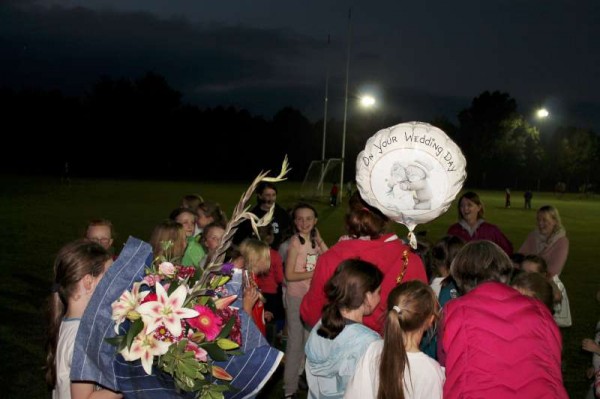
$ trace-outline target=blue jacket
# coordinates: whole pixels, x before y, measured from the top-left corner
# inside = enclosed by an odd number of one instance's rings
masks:
[[[312,330],[305,346],[306,360],[306,375],[309,388],[309,398],[343,398],[346,386],[353,375],[357,363],[371,343],[382,338],[376,332],[360,323],[348,324],[334,340],[318,336],[317,331],[321,324],[320,321]]]

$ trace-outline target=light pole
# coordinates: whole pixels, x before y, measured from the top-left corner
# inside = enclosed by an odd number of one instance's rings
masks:
[[[341,171],[340,175],[339,198],[339,203],[342,204],[343,197],[344,185],[343,187],[344,179],[345,157],[345,147],[346,135],[347,123],[348,101],[348,91],[349,73],[350,61],[351,39],[351,7],[348,14],[348,27],[347,50],[346,68],[345,89],[344,117],[343,120],[342,144],[341,157]]]
[[[543,120],[549,117],[550,115],[549,111],[546,108],[542,107],[537,110],[535,114],[537,119],[539,120]],[[541,188],[541,177],[538,177],[537,186],[537,191],[539,192]],[[541,139],[540,142],[541,144]]]
[[[342,197],[344,181],[345,152],[346,132],[347,132],[348,96],[346,91],[345,105],[344,118],[343,122],[342,143],[341,163],[340,184],[340,196],[339,201],[342,202],[343,197]],[[353,97],[353,99],[357,99],[360,106],[364,108],[371,108],[375,105],[376,101],[374,97],[369,95],[363,95],[359,97]]]
[[[327,61],[327,68],[325,88],[324,109],[323,133],[322,146],[321,171],[321,176],[323,176],[325,165],[326,136],[327,130],[327,120],[328,102],[329,80],[329,61]],[[328,40],[327,44],[329,49],[330,41],[330,35],[328,35]],[[321,196],[323,193],[323,186],[321,183]]]

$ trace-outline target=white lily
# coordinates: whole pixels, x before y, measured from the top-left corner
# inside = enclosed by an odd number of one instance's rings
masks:
[[[199,315],[196,310],[183,307],[187,293],[187,288],[184,284],[180,286],[169,296],[163,286],[157,281],[155,288],[156,290],[157,300],[147,302],[139,306],[137,310],[142,316],[146,328],[146,332],[150,333],[163,324],[171,333],[175,337],[179,337],[182,332],[181,319],[191,318]]]
[[[149,291],[141,292],[139,291],[142,284],[141,282],[134,282],[131,292],[125,290],[118,300],[112,303],[112,318],[115,322],[115,333],[119,334],[119,325],[126,319],[128,314],[136,309],[144,298],[148,295]]]
[[[143,368],[148,375],[152,374],[152,367],[154,356],[159,356],[165,354],[168,350],[171,343],[159,340],[154,337],[152,333],[148,335],[143,331],[135,337],[130,348],[125,347],[121,352],[123,358],[127,361],[134,361],[140,358]]]

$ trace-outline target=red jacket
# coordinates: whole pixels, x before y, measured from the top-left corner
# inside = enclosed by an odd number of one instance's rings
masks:
[[[258,286],[263,293],[270,294],[277,294],[278,290],[278,286],[283,283],[283,266],[282,259],[278,252],[270,247],[270,267],[269,272],[263,275],[257,275],[255,279]]]
[[[438,360],[446,369],[446,381],[444,385],[444,399],[469,398],[508,399],[515,398],[548,398],[559,399],[568,398],[563,383],[561,369],[561,335],[552,315],[541,301],[523,295],[507,285],[497,282],[487,282],[481,284],[465,295],[448,302],[444,307],[439,333],[442,341],[438,346]]]
[[[327,302],[324,291],[324,286],[326,282],[334,273],[337,267],[343,260],[352,259],[360,259],[374,264],[383,272],[384,278],[381,288],[381,302],[372,314],[363,318],[364,324],[372,329],[381,333],[383,324],[381,317],[385,310],[388,293],[397,285],[397,279],[403,269],[404,262],[402,254],[406,251],[408,258],[408,265],[402,282],[417,279],[427,283],[427,276],[422,262],[419,256],[393,234],[386,234],[377,239],[371,240],[352,239],[345,241],[340,241],[319,257],[311,282],[309,291],[303,298],[300,311],[303,321],[312,327],[317,323],[321,316],[322,308]]]
[[[448,230],[448,235],[456,236],[462,239],[466,242],[477,240],[488,240],[493,242],[500,246],[505,251],[507,255],[511,256],[513,253],[513,247],[510,241],[496,225],[484,221],[477,228],[472,237],[469,233],[460,223],[456,223],[450,226]]]

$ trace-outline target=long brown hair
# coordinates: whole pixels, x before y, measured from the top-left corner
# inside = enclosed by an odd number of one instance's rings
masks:
[[[170,258],[179,259],[183,256],[187,243],[182,224],[170,219],[168,219],[155,226],[150,239],[150,243],[153,249],[153,254],[155,258],[162,255],[169,255]],[[164,254],[163,243],[171,241],[173,244],[169,254]]]
[[[329,303],[323,307],[322,318],[322,324],[316,333],[325,338],[333,339],[337,337],[345,327],[345,322],[341,312],[342,309],[346,309],[351,310],[359,308],[364,302],[368,292],[375,292],[382,282],[383,278],[382,272],[374,265],[368,262],[356,259],[348,259],[339,264],[334,274],[327,282],[324,289]]]
[[[387,302],[387,313],[384,328],[384,339],[379,368],[379,383],[377,399],[404,399],[404,375],[405,367],[409,364],[404,341],[406,333],[423,329],[431,316],[437,314],[437,300],[434,292],[428,285],[418,280],[414,280],[400,284],[390,292]]]
[[[56,384],[56,353],[61,322],[67,311],[68,301],[76,292],[78,282],[87,275],[98,278],[104,271],[104,266],[111,256],[107,250],[97,243],[86,240],[78,240],[68,244],[61,248],[54,262],[54,277],[52,291],[48,299],[46,313],[48,326],[47,330],[45,376],[46,382],[49,388],[54,388]]]

